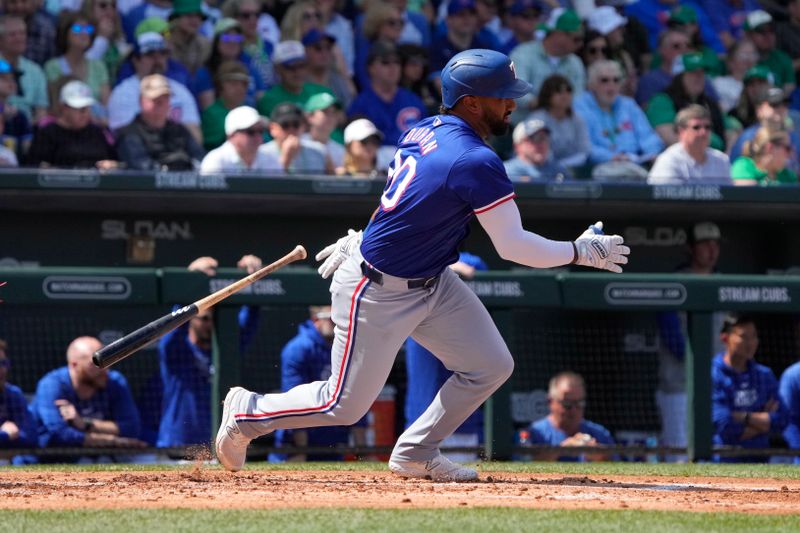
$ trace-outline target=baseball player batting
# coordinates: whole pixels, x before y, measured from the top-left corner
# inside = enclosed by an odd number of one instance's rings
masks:
[[[527,82],[517,79],[513,64],[506,55],[492,50],[472,49],[455,55],[442,70],[442,114],[422,120],[401,137],[380,203],[364,233],[353,231],[318,254],[317,259],[327,259],[319,269],[324,278],[332,274],[332,316],[335,326],[330,379],[297,386],[286,393],[262,395],[237,387],[228,392],[216,441],[217,458],[230,471],[242,469],[250,440],[275,430],[353,424],[367,412],[384,385],[399,349],[409,335],[434,354],[453,372],[425,412],[399,437],[390,458],[389,469],[402,477],[431,479],[437,481],[470,481],[478,478],[477,470],[453,463],[439,452],[439,445],[513,373],[513,358],[489,314],[474,293],[447,266],[458,260],[458,244],[468,236],[470,219],[475,215],[501,257],[526,266],[546,268],[574,263],[620,273],[630,251],[620,236],[602,235],[602,222],[588,229],[573,242],[552,241],[523,229],[512,185],[497,154],[485,143],[490,134],[506,134],[515,100],[532,90]]]

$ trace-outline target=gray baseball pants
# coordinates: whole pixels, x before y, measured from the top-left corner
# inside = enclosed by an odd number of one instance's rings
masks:
[[[251,404],[256,421],[241,425],[244,434],[252,438],[280,429],[353,424],[367,412],[385,384],[397,354],[406,339],[410,336],[435,355],[453,374],[444,384],[428,408],[399,438],[392,453],[393,461],[426,461],[437,456],[440,443],[457,429],[512,373],[514,364],[510,352],[486,309],[473,292],[447,267],[433,286],[408,289],[406,280],[384,275],[382,286],[364,276],[361,267],[363,259],[358,251],[343,263],[335,273],[330,289],[332,294],[332,318],[336,326],[331,358],[331,377],[327,380],[300,385],[285,393],[258,395]]]

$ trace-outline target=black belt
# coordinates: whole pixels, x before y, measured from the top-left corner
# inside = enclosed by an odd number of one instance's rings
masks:
[[[361,262],[361,268],[363,275],[373,282],[379,285],[383,285],[384,274],[370,266],[364,261]],[[435,284],[439,277],[438,275],[425,278],[406,279],[408,289],[425,288],[430,288]]]

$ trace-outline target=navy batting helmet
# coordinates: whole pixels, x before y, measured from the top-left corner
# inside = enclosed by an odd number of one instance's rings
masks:
[[[531,85],[525,81],[517,78],[513,63],[505,54],[493,50],[483,49],[471,49],[459,53],[452,57],[441,72],[442,92],[442,103],[447,108],[452,108],[460,98],[467,95],[503,98],[519,98],[531,91]]]

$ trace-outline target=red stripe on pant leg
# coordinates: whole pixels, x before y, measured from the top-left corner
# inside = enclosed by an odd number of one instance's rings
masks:
[[[322,406],[298,409],[294,409],[258,414],[247,414],[243,413],[234,415],[236,418],[241,417],[249,419],[258,418],[264,418],[282,415],[293,414],[308,414],[317,411],[322,411],[326,409],[335,401],[341,390],[342,382],[348,360],[350,356],[351,344],[354,328],[354,315],[356,307],[356,302],[360,292],[369,278],[363,277],[357,286],[351,299],[351,304],[349,314],[349,320],[348,335],[344,352],[345,356],[340,367],[339,373],[335,389],[328,402]]]

